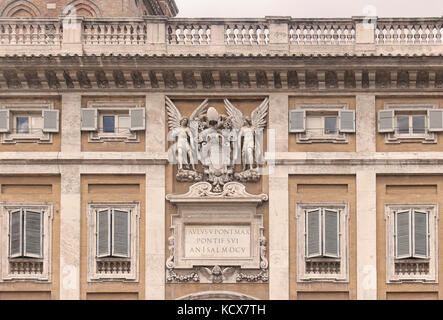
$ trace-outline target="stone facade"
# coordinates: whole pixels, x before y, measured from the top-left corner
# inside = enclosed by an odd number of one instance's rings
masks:
[[[0,3],[0,103],[0,299],[328,299],[442,299],[443,287],[438,273],[442,268],[439,213],[443,173],[442,136],[443,20],[439,18],[410,19],[406,18],[293,19],[289,17],[269,17],[258,19],[194,19],[172,18],[178,12],[174,1],[119,1],[122,5],[109,5],[107,1],[4,1]],[[27,249],[27,231],[12,223],[17,216],[25,222],[36,210],[44,215],[45,227],[36,230],[51,238],[40,243],[41,255]],[[396,223],[405,216],[407,236],[396,231]],[[19,234],[17,252],[8,236]],[[69,3],[79,12],[61,14]]]
[[[97,18],[102,17],[129,17],[154,16],[158,15],[163,16],[174,17],[179,12],[174,0],[57,0],[49,1],[35,0],[31,1],[25,0],[2,0],[0,3],[0,17],[5,18],[32,18],[51,17],[66,16],[74,13],[80,16]]]

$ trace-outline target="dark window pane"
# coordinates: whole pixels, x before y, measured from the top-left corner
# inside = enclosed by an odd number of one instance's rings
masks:
[[[337,132],[337,118],[335,117],[325,117],[325,134],[336,134]]]
[[[29,118],[27,117],[17,117],[16,122],[17,120],[17,133],[29,133]]]
[[[425,116],[414,116],[413,119],[413,133],[416,134],[424,134],[425,132]]]
[[[409,117],[407,116],[398,116],[397,119],[398,133],[401,134],[409,134]]]
[[[113,116],[103,116],[103,124],[104,128],[103,129],[105,133],[114,133],[115,131],[115,117]]]

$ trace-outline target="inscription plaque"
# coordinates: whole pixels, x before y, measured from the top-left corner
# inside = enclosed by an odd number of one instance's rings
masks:
[[[200,259],[208,259],[215,258],[230,259],[249,258],[251,255],[251,225],[189,225],[185,227],[185,258]]]

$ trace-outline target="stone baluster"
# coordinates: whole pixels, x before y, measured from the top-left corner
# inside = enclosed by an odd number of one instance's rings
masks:
[[[23,38],[24,44],[28,45],[31,44],[31,24],[27,23],[25,24],[23,24]]]
[[[32,44],[39,44],[39,29],[43,29],[45,25],[44,24],[38,25],[40,24],[33,24],[35,25],[31,25],[30,42]]]
[[[207,26],[206,31],[206,40],[207,44],[210,44],[212,39],[211,34],[211,27],[209,26]]]
[[[23,24],[19,24],[18,27],[18,35],[17,44],[24,44],[24,28]]]
[[[10,26],[11,30],[10,40],[10,44],[13,45],[17,44],[16,32],[16,28],[17,28],[15,24],[11,24]]]

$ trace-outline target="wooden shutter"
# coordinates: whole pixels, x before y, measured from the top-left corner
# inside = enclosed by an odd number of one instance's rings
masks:
[[[321,209],[316,209],[314,210],[310,210],[306,212],[306,257],[309,258],[321,256],[322,253],[321,246],[322,239],[321,234]]]
[[[97,212],[97,257],[106,257],[110,256],[111,252],[111,232],[110,227],[111,221],[110,209],[104,209],[106,210],[101,210]]]
[[[42,111],[43,121],[43,132],[50,132],[55,133],[59,132],[59,110],[44,110]]]
[[[381,133],[386,133],[393,132],[395,131],[394,122],[394,110],[380,110],[378,113],[378,131]]]
[[[340,110],[339,113],[339,131],[345,133],[355,133],[356,129],[355,128],[355,111],[353,110]]]
[[[0,110],[0,133],[8,133],[10,130],[10,111],[8,110]]]
[[[112,256],[119,257],[129,257],[130,245],[130,212],[128,211],[114,209],[112,215]]]
[[[427,111],[428,123],[428,131],[431,132],[439,132],[443,131],[443,110],[429,110]]]
[[[98,111],[97,109],[89,108],[82,108],[81,111],[81,130],[84,131],[97,131],[98,127],[97,122],[98,124]]]
[[[396,258],[400,259],[403,258],[407,258],[411,257],[411,249],[412,245],[411,236],[411,211],[402,211],[396,213],[395,218],[395,224],[396,250]]]
[[[290,110],[289,113],[289,132],[292,133],[302,133],[306,131],[306,111],[304,110]]]
[[[23,226],[22,211],[17,209],[16,211],[11,211],[9,217],[9,257],[11,258],[22,257],[22,224]]]
[[[42,240],[43,236],[42,232],[43,228],[43,217],[42,212],[40,212],[29,210],[24,210],[24,256],[34,258],[42,258]]]
[[[339,211],[326,209],[325,208],[323,218],[323,255],[327,257],[337,258],[340,256],[339,237]]]
[[[146,126],[146,119],[145,108],[134,108],[129,110],[129,113],[131,121],[131,126],[130,130],[133,131],[140,131],[145,130]]]
[[[414,238],[413,245],[413,257],[418,258],[426,258],[429,256],[428,251],[429,253],[428,223],[428,212],[414,211],[413,218],[413,234]]]

